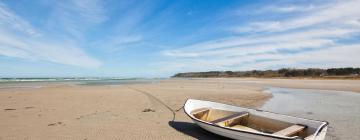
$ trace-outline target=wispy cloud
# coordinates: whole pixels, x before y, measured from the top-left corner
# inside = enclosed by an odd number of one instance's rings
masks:
[[[150,19],[147,17],[153,14],[160,14],[154,12],[158,6],[154,5],[158,3],[150,1],[140,1],[142,2],[136,1],[119,1],[117,6],[111,10],[117,14],[112,15],[112,22],[114,23],[111,28],[112,30],[109,31],[97,40],[94,42],[92,42],[92,46],[107,53],[115,54],[125,49],[145,44],[145,40],[149,38],[153,37],[154,33],[149,35],[150,30],[156,30],[160,26],[159,22],[156,26],[149,25],[152,21],[157,19],[157,16]]]
[[[84,67],[99,67],[101,64],[101,62],[91,57],[82,50],[75,45],[67,41],[61,42],[54,42],[44,41],[36,39],[28,39],[14,36],[10,34],[4,32],[0,32],[0,55],[31,60],[38,60],[52,62],[61,64],[77,66]]]
[[[4,4],[0,2],[0,25],[1,25],[3,29],[8,27],[13,29],[27,34],[32,36],[36,36],[40,35],[40,33],[26,21],[22,20],[21,17],[20,17],[15,14]]]
[[[56,39],[46,36],[46,33],[42,32],[41,34],[45,34],[45,36],[39,36],[39,31],[31,26],[31,24],[16,14],[12,11],[4,4],[0,3],[0,19],[1,24],[0,29],[0,55],[11,57],[20,58],[35,61],[33,60],[37,60],[57,63],[61,64],[77,66],[84,67],[99,67],[101,64],[101,62],[90,56],[83,50],[79,47],[78,47],[76,43],[70,39]],[[22,35],[23,32],[26,35]]]
[[[200,56],[198,53],[194,52],[184,52],[177,50],[166,50],[161,53],[166,56],[177,57],[196,57]]]
[[[93,26],[101,23],[107,20],[106,12],[103,1],[99,0],[67,0],[65,1],[59,1],[53,4],[52,10],[48,19],[47,18],[48,24],[47,24],[49,32],[58,33],[67,36],[71,38],[75,38],[79,40],[83,39],[84,33],[86,30]]]
[[[139,43],[141,43],[143,39],[142,36],[138,35],[129,35],[127,36],[123,35],[119,35],[117,36],[110,36],[106,37],[103,39],[93,43],[92,46],[93,46],[102,50],[108,53],[115,53],[126,48],[131,47],[131,45]]]
[[[179,49],[165,50],[161,54],[173,59],[167,61],[167,65],[179,65],[179,63],[189,71],[214,70],[241,69],[262,69],[286,67],[326,67],[355,66],[354,60],[350,60],[347,58],[360,59],[360,57],[353,52],[359,49],[359,42],[355,42],[344,44],[340,41],[352,38],[360,34],[360,29],[359,23],[360,15],[360,10],[353,5],[360,5],[360,0],[353,0],[349,1],[330,1],[331,3],[307,6],[288,7],[266,6],[258,9],[272,10],[275,12],[298,12],[292,16],[276,17],[276,20],[256,21],[249,21],[241,26],[230,27],[232,32],[241,34],[226,37],[219,39],[205,41],[183,46]],[[302,9],[299,7],[308,7],[308,9]]]
[[[106,12],[103,1],[99,0],[73,0],[73,7],[71,7],[72,9],[78,13],[75,13],[81,15],[78,17],[83,18],[80,20],[87,20],[88,22],[99,23],[100,23],[106,20],[108,18],[104,15],[106,15]]]
[[[275,5],[265,6],[260,9],[258,9],[257,8],[256,13],[269,13],[267,12],[274,13],[285,13],[302,12],[307,12],[324,7],[324,5],[323,5],[316,7],[312,4],[304,5],[286,4],[282,4],[278,5]]]
[[[328,27],[326,28],[333,27],[337,27],[342,26],[349,27],[356,25],[356,23],[360,14],[360,10],[354,7],[354,5],[359,5],[360,1],[356,0],[352,0],[350,1],[337,1],[333,3],[328,5],[324,8],[323,6],[319,6],[319,8],[313,11],[303,13],[303,15],[298,16],[291,18],[287,18],[282,20],[272,21],[265,21],[251,22],[248,26],[244,27],[240,27],[234,30],[238,32],[276,32],[308,27],[315,26],[324,26],[321,28]],[[350,24],[348,23],[355,22],[355,24]]]

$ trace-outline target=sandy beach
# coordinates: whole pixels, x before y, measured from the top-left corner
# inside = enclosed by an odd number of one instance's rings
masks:
[[[184,114],[182,110],[177,111],[188,98],[202,99],[254,108],[260,107],[273,96],[269,93],[263,92],[265,88],[270,86],[279,87],[335,90],[360,92],[360,80],[321,80],[287,79],[261,79],[251,78],[237,79],[233,78],[227,79],[217,78],[219,79],[168,79],[153,83],[110,86],[59,85],[49,85],[37,88],[8,88],[0,89],[0,140],[17,139],[79,139],[83,140],[104,139],[222,139],[224,138],[214,135],[203,130],[193,124],[189,118]]]

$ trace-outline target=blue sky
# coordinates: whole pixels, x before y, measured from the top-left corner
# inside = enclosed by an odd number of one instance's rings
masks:
[[[0,0],[0,77],[40,77],[91,76],[140,77],[167,77],[179,72],[221,70],[229,70],[276,69],[284,67],[299,68],[360,67],[360,0],[308,0],[290,1],[225,0],[180,0],[176,1],[164,0],[139,1],[97,0],[63,0],[59,1],[39,0]]]

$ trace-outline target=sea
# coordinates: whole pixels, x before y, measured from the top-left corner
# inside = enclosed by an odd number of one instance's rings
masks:
[[[306,118],[318,120],[326,121],[330,123],[327,135],[325,140],[355,140],[360,138],[360,132],[359,134],[360,126],[360,93],[348,91],[323,90],[313,89],[299,89],[287,88],[269,87],[265,92],[271,93],[273,97],[264,104],[260,109],[273,112],[289,115]]]
[[[0,78],[0,89],[7,88],[40,88],[45,86],[54,85],[71,85],[92,86],[113,86],[122,85],[133,84],[137,84],[156,83],[164,79],[160,78],[133,78],[101,77],[53,77],[49,78]]]

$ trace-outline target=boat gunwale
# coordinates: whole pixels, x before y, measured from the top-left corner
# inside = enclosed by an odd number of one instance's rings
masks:
[[[204,102],[205,100],[189,99],[187,99],[183,106],[185,114],[189,116],[192,120],[212,126],[228,130],[233,131],[240,132],[257,135],[269,137],[277,138],[285,140],[297,140],[300,138],[301,140],[305,140],[305,139],[298,136],[289,137],[276,135],[264,133],[259,133],[242,130],[233,129],[221,126],[204,121],[199,119],[188,113],[185,109],[185,107],[189,100],[200,101]],[[330,124],[326,121],[322,121],[318,120],[310,119],[299,117],[291,116],[283,114],[267,111],[262,110],[258,109],[254,109],[241,107],[240,108],[252,110],[259,112],[265,112],[288,117],[298,118],[311,121],[321,122],[322,124],[317,128],[315,133],[314,134],[315,137],[319,135],[324,128]],[[207,102],[221,104],[236,107],[240,107],[238,106],[227,104],[210,101],[206,101]]]

